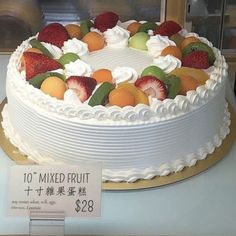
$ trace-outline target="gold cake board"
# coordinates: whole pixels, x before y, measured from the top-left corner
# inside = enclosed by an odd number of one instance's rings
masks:
[[[191,167],[185,167],[181,172],[173,173],[167,176],[162,176],[164,177],[157,176],[152,179],[148,180],[138,180],[134,183],[122,182],[117,183],[113,182],[104,182],[102,185],[103,190],[129,190],[150,188],[163,186],[165,185],[174,183],[188,178],[198,174],[206,170],[215,164],[219,161],[224,158],[234,143],[236,136],[236,115],[232,107],[230,105],[229,109],[231,114],[231,123],[230,128],[231,132],[223,141],[222,145],[218,148],[211,154],[208,155],[206,159],[198,161],[195,166]],[[36,164],[29,160],[26,156],[21,154],[17,148],[12,144],[10,142],[5,136],[2,125],[1,124],[0,131],[0,136],[1,146],[4,151],[8,156],[11,159],[17,164],[21,165],[25,165]],[[0,104],[0,112],[2,111],[4,106],[6,103],[6,99]],[[0,123],[2,120],[2,116],[1,114]]]

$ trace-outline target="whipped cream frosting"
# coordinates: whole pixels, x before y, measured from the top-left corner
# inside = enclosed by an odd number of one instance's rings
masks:
[[[73,89],[67,89],[65,93],[64,94],[64,100],[66,103],[73,104],[77,105],[82,104],[82,103],[77,95]]]
[[[167,55],[165,56],[160,56],[156,58],[153,59],[153,63],[156,67],[157,66],[162,69],[165,73],[169,73],[175,69],[178,68],[180,68],[182,64],[180,60],[177,58],[171,55]]]
[[[64,42],[64,44],[62,48],[64,54],[67,53],[72,52],[79,55],[80,57],[88,53],[88,45],[80,40],[76,39],[77,38],[73,38],[71,39],[70,39]]]
[[[117,25],[116,26],[104,32],[104,37],[107,44],[107,47],[116,48],[126,48],[128,44],[128,42],[130,35],[129,31]]]
[[[162,164],[156,166],[153,163],[152,166],[144,168],[137,168],[137,167],[125,169],[125,167],[121,169],[103,168],[102,173],[102,179],[104,182],[110,180],[108,181],[118,182],[123,181],[130,182],[134,182],[139,179],[151,179],[156,176],[164,176],[168,175],[173,172],[178,172],[182,171],[184,167],[190,167],[195,165],[198,160],[202,160],[206,158],[208,153],[209,154],[213,153],[216,147],[219,147],[226,136],[230,132],[229,128],[230,122],[230,114],[227,108],[227,104],[226,104],[224,113],[224,117],[221,123],[221,125],[217,133],[211,137],[211,139],[203,145],[199,147],[194,151],[190,153],[183,157],[177,158],[175,160],[163,162]],[[8,111],[8,107],[5,106],[2,113],[3,119],[2,125],[4,129],[6,135],[15,146],[19,147],[20,152],[26,154],[30,160],[40,164],[50,164],[50,165],[67,163],[70,160],[57,160],[53,158],[43,156],[36,151],[32,146],[25,142],[15,130],[11,123]],[[125,162],[123,166],[126,166]]]
[[[150,36],[150,38],[146,43],[148,50],[148,51],[154,58],[160,56],[162,50],[168,46],[176,46],[175,42],[169,39],[167,36],[156,35],[154,36]]]
[[[128,82],[133,83],[137,80],[138,76],[137,71],[130,67],[116,67],[112,72],[112,76],[115,83],[118,84],[125,82]]]
[[[90,76],[92,72],[92,69],[90,65],[79,59],[77,60],[69,63],[65,65],[65,73],[66,77],[75,76],[73,75],[82,76]]]

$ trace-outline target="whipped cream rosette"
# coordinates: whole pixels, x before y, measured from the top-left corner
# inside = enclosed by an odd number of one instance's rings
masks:
[[[109,29],[103,33],[108,47],[115,48],[123,48],[127,47],[128,43],[128,42],[130,35],[129,31],[128,31],[123,28],[119,26],[116,26],[111,29]]]
[[[64,44],[62,48],[64,54],[70,52],[76,53],[77,55],[82,56],[88,53],[88,47],[86,43],[82,42],[82,41],[75,38],[73,38],[68,40],[64,43]]]
[[[176,44],[166,36],[154,35],[155,36],[151,36],[149,40],[148,40],[146,44],[148,49],[148,51],[153,57],[157,57],[161,55],[162,50],[168,46],[176,46]]]
[[[133,83],[137,80],[138,76],[137,72],[132,68],[130,67],[116,67],[112,72],[113,79],[116,84],[119,84],[125,82]]]
[[[79,59],[74,62],[71,62],[65,65],[65,73],[66,77],[75,76],[73,75],[84,76],[90,76],[92,71],[92,69],[90,65]]]
[[[182,67],[181,66],[181,61],[177,58],[171,55],[166,55],[168,56],[160,56],[156,58],[153,59],[153,64],[157,66],[163,70],[164,72],[168,74],[169,73],[175,69],[178,68]]]

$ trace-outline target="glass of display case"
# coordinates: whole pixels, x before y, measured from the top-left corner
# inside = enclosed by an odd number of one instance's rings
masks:
[[[106,0],[71,0],[67,1],[61,0],[50,0],[52,1],[44,0],[23,0],[19,1],[15,0],[10,0],[6,2],[0,1],[0,29],[2,33],[0,41],[0,51],[11,51],[25,39],[39,31],[41,26],[52,22],[58,22],[64,24],[72,22],[77,22],[86,19],[92,19],[99,13],[106,11],[113,11],[117,13],[122,21],[125,21],[129,19],[159,21],[164,19],[165,15],[165,11],[163,9],[165,5],[165,0],[135,0],[137,1],[129,0],[112,1]]]
[[[188,0],[186,3],[186,25],[190,31],[193,31],[197,33],[201,36],[206,38],[213,43],[214,46],[221,49],[226,59],[229,66],[229,77],[235,92],[236,62],[236,1],[230,0],[219,0],[215,1],[207,0]]]

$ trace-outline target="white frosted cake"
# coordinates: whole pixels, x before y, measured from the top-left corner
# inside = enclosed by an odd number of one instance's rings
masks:
[[[227,77],[227,65],[219,50],[215,48],[205,39],[169,23],[158,24],[153,28],[154,23],[129,21],[122,24],[114,13],[103,13],[92,22],[88,21],[76,25],[79,30],[76,37],[69,27],[59,26],[67,31],[64,38],[56,34],[50,34],[50,27],[46,26],[39,34],[23,42],[11,56],[7,70],[7,103],[2,111],[4,133],[14,145],[37,164],[78,164],[85,161],[102,162],[103,181],[122,181],[133,182],[139,179],[150,179],[156,176],[165,176],[196,164],[198,160],[204,159],[218,147],[229,132],[230,117],[225,98],[225,81]],[[42,53],[42,45],[49,55],[44,63],[34,63],[37,58],[41,59],[41,53],[28,48],[38,48]],[[61,77],[62,85],[54,84],[48,89],[46,81],[49,77]],[[204,48],[199,51],[195,46],[201,44],[211,49],[210,55]],[[48,90],[57,86],[62,87],[58,95]],[[170,53],[164,54],[163,50],[168,46],[176,47]],[[185,47],[183,41],[187,38],[191,38],[192,42]],[[105,74],[97,77],[95,72],[100,70]],[[181,53],[181,59],[175,52],[177,47]],[[191,81],[186,85],[184,79]],[[53,31],[58,25],[52,25]],[[68,58],[62,56],[69,53]],[[92,39],[87,39],[90,33]],[[63,41],[58,43],[58,38]],[[133,23],[133,28],[129,25]]]

